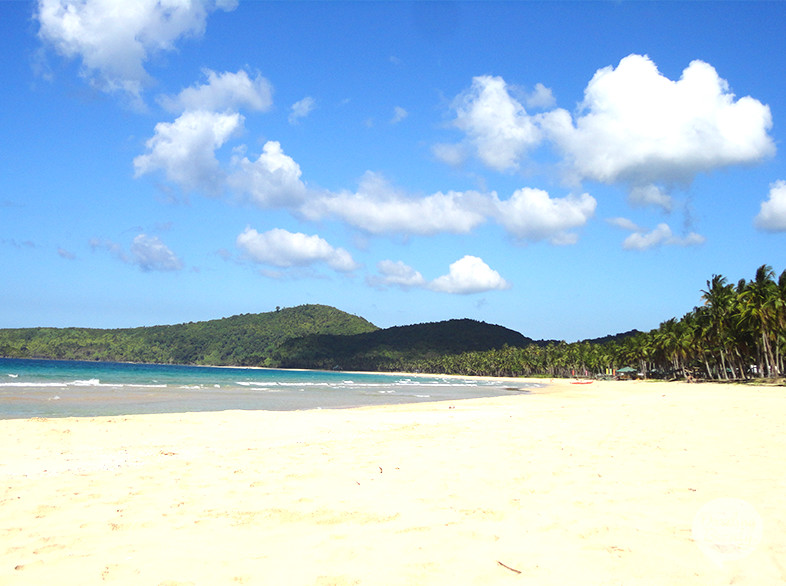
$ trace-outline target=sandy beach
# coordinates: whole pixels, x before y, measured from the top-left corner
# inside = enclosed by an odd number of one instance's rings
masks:
[[[601,381],[581,386],[558,381],[534,393],[496,398],[354,409],[289,412],[242,411],[91,418],[0,420],[0,584],[131,584],[138,585],[296,584],[422,584],[645,585],[786,584],[786,390],[736,385]]]

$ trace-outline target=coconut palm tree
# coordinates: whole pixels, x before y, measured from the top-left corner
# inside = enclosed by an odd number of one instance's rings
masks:
[[[720,375],[728,379],[727,357],[729,353],[728,347],[730,339],[730,321],[734,307],[735,293],[733,287],[726,282],[726,278],[721,275],[713,275],[711,280],[707,280],[707,289],[702,291],[702,297],[709,312],[709,335],[712,346],[718,349],[720,360]]]
[[[760,377],[766,372],[769,376],[778,376],[779,371],[772,348],[772,341],[779,305],[777,301],[779,291],[774,279],[774,273],[771,267],[767,265],[762,265],[757,269],[755,279],[747,284],[740,294],[742,302],[742,309],[740,318],[755,332],[759,348],[758,357]]]

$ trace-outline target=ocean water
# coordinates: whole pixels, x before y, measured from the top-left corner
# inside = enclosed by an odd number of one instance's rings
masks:
[[[355,407],[359,406],[488,397],[524,393],[538,385],[437,376],[411,377],[387,374],[206,367],[97,362],[7,359],[0,358],[0,419],[40,417],[90,416],[232,410],[290,410]]]

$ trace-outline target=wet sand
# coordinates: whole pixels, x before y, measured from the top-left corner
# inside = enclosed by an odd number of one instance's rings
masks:
[[[597,382],[585,385],[556,382],[529,395],[351,409],[289,412],[240,411],[85,418],[3,420],[0,428],[0,584],[531,584],[535,585],[786,584],[786,389],[733,385],[636,382]]]

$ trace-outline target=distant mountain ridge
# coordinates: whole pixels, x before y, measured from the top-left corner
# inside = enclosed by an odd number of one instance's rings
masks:
[[[586,342],[592,344],[605,344],[609,342],[619,342],[625,339],[636,335],[641,333],[643,333],[636,329],[633,329],[628,331],[596,338],[581,340],[581,342]]]
[[[274,361],[283,367],[296,368],[331,368],[373,370],[395,370],[398,366],[414,361],[445,355],[456,355],[468,352],[481,352],[509,347],[522,348],[537,342],[515,331],[501,326],[469,319],[454,319],[440,322],[398,326],[350,336],[314,335],[285,341],[274,353]]]

